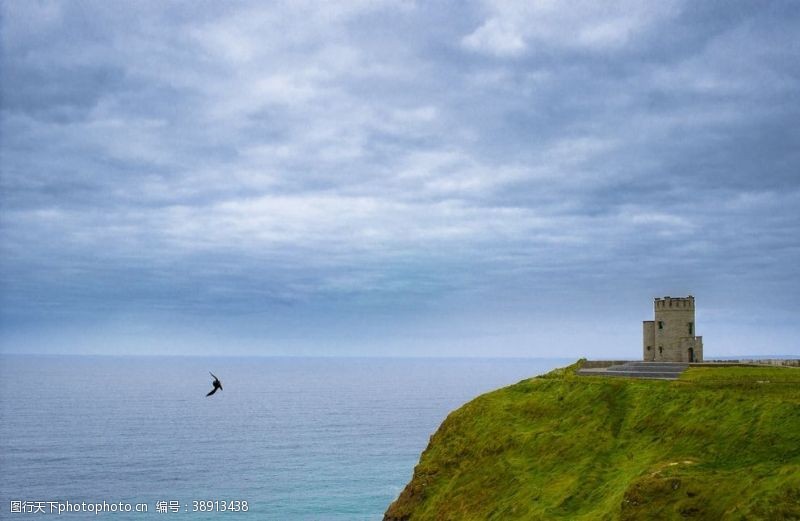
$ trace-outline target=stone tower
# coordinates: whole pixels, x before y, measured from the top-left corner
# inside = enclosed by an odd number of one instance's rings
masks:
[[[654,299],[654,308],[655,320],[643,322],[643,361],[681,362],[698,362],[703,360],[703,345],[701,336],[695,336],[695,308],[694,297],[690,295],[686,297],[674,298],[668,296]]]

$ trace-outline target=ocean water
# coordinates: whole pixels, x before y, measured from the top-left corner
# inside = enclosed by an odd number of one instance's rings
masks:
[[[117,504],[117,512],[60,514],[66,518],[132,520],[147,518],[302,520],[377,520],[411,477],[413,468],[432,434],[449,412],[481,393],[516,382],[571,362],[565,359],[220,358],[185,357],[0,356],[0,519],[27,519],[41,516],[12,512],[12,502],[23,510],[44,501],[45,512],[79,502]],[[211,386],[210,370],[222,380],[224,390],[206,399]],[[247,511],[219,511],[235,505],[229,501],[247,501]],[[147,504],[148,513],[135,512],[135,503]],[[131,512],[119,511],[119,503],[131,504]],[[160,501],[169,513],[155,512]]]

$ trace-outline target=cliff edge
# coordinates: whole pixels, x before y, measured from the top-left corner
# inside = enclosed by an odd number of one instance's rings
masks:
[[[800,520],[800,369],[780,367],[691,367],[676,382],[575,376],[580,363],[478,397],[450,414],[431,438],[407,486],[387,510],[384,521],[446,520],[597,519],[738,519]]]

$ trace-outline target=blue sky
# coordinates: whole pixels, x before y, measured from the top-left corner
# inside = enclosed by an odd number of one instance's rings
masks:
[[[706,354],[799,354],[800,327],[800,4],[796,2],[587,1],[427,2],[359,1],[327,2],[50,2],[11,0],[2,3],[2,102],[0,232],[0,349],[5,352],[37,353],[460,356],[640,356],[642,320],[651,318],[653,296],[693,294],[697,300],[697,332],[704,336]]]

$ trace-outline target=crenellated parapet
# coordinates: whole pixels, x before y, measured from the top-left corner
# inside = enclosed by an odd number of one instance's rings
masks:
[[[672,297],[668,296],[654,299],[654,311],[680,310],[690,310],[694,311],[695,305],[694,297],[690,295],[686,297]]]

